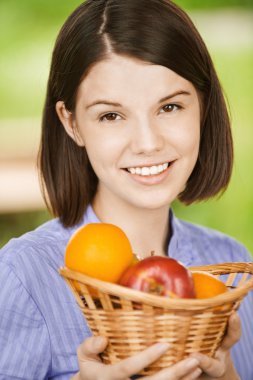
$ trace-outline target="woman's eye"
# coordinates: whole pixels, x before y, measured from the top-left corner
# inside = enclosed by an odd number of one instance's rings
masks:
[[[175,104],[168,104],[163,107],[162,108],[163,111],[167,113],[169,113],[177,110],[181,108],[181,107]]]
[[[98,120],[102,122],[103,121],[115,121],[117,117],[118,116],[119,116],[118,114],[114,113],[108,113],[104,115]]]

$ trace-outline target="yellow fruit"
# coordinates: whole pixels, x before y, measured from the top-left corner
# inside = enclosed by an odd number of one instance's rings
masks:
[[[119,279],[126,268],[132,264],[133,256],[131,245],[125,233],[118,227],[112,224],[100,223],[91,223],[77,230],[70,239],[67,245],[65,253],[65,265],[70,269],[104,281],[116,283]]]
[[[201,299],[212,297],[223,293],[227,291],[227,288],[225,284],[220,280],[215,277],[211,274],[203,271],[193,271],[192,274],[196,296],[196,298]]]

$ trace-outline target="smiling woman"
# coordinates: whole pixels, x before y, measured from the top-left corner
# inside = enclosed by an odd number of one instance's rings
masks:
[[[77,128],[72,129],[71,122],[77,111],[75,123],[79,126],[78,116],[83,109],[82,118],[87,120],[89,114],[83,114],[86,106],[91,113],[91,105],[100,101],[102,92],[106,97],[102,103],[114,103],[114,107],[120,108],[120,99],[115,98],[124,87],[126,108],[130,103],[129,99],[136,90],[143,102],[150,93],[157,89],[156,97],[150,98],[148,108],[153,107],[161,97],[170,96],[175,91],[186,91],[180,87],[180,79],[188,82],[201,99],[201,139],[198,159],[185,188],[180,189],[179,199],[188,204],[198,200],[207,199],[225,189],[231,176],[233,152],[229,119],[222,91],[212,61],[200,36],[187,16],[177,12],[177,6],[169,4],[176,12],[167,19],[168,4],[155,0],[150,3],[150,10],[154,15],[150,20],[148,14],[142,14],[142,22],[138,19],[139,5],[133,2],[120,6],[110,3],[103,12],[99,2],[94,9],[88,2],[87,8],[94,23],[90,30],[83,31],[84,25],[81,18],[75,21],[77,50],[73,50],[71,42],[72,36],[67,33],[67,25],[63,26],[62,35],[54,51],[51,71],[48,84],[48,92],[44,114],[44,123],[41,150],[41,166],[43,177],[54,215],[61,215],[61,219],[65,226],[71,225],[82,218],[84,210],[94,197],[98,183],[87,149],[78,150],[77,146],[83,147],[84,143],[77,133]],[[174,89],[168,81],[160,91],[154,79],[154,65],[169,70],[176,76]],[[65,176],[73,179],[68,186],[69,195],[63,196],[59,190],[60,183],[65,182]],[[69,140],[64,133],[57,116],[61,116],[69,120],[68,134],[73,141]],[[68,164],[62,172],[62,160],[51,160],[50,157],[61,157],[66,147],[69,157]],[[136,80],[141,66],[143,70],[142,77],[146,72],[153,75],[152,80]],[[48,120],[52,121],[53,137],[51,145],[47,145],[48,133]],[[131,72],[126,64],[128,56],[136,63]],[[113,56],[118,62],[112,75],[110,64]],[[80,174],[77,179],[70,175],[73,165]],[[94,42],[94,48],[88,47],[84,35]],[[101,11],[102,25],[94,14]],[[58,101],[63,102],[58,104],[58,115],[52,105]],[[144,140],[141,134],[139,141],[145,143],[150,136],[149,132]],[[106,108],[112,118],[116,116],[116,112]],[[105,111],[100,111],[100,119],[104,121]],[[115,123],[125,123],[117,115]],[[146,164],[138,159],[137,164],[142,166]],[[149,160],[149,166],[158,162]],[[99,81],[95,75],[99,69],[99,76]],[[121,82],[121,87],[116,85],[117,81]],[[128,166],[132,167],[132,162],[127,162]],[[129,15],[128,19],[124,18],[125,13]],[[133,72],[136,68],[136,74],[133,78]],[[83,59],[76,59],[77,54]],[[123,78],[126,69],[128,74]],[[75,132],[75,140],[71,137]],[[80,102],[81,95],[84,105]],[[102,142],[103,130],[100,136]],[[120,133],[125,134],[124,128]],[[67,205],[71,201],[71,208]],[[75,67],[74,72],[70,67]],[[134,124],[131,119],[132,129]],[[83,170],[84,165],[88,170]],[[139,88],[142,84],[141,93]]]
[[[54,48],[44,109],[40,153],[40,169],[46,203],[56,218],[18,239],[10,241],[1,251],[0,280],[3,287],[0,296],[0,315],[4,317],[0,329],[0,346],[6,348],[0,358],[0,368],[4,378],[64,379],[93,380],[99,379],[126,380],[159,358],[169,348],[168,344],[156,344],[134,356],[113,365],[105,365],[99,361],[99,355],[106,347],[106,339],[89,337],[90,331],[71,293],[57,271],[63,264],[67,243],[78,227],[91,223],[111,223],[121,228],[130,241],[133,251],[143,258],[154,251],[163,256],[169,256],[189,266],[231,261],[250,261],[250,255],[242,245],[221,233],[177,219],[172,210],[172,203],[177,199],[186,204],[208,199],[226,189],[230,179],[233,160],[233,149],[229,117],[220,84],[210,56],[202,39],[189,17],[170,0],[87,0],[72,13],[62,27]],[[241,340],[235,345],[240,336],[239,319],[232,317],[221,347],[214,358],[196,354],[194,358],[187,358],[155,374],[152,379],[238,379],[238,374],[245,380],[252,380],[251,353],[253,349],[252,307],[253,299],[250,293],[239,312],[243,329]]]

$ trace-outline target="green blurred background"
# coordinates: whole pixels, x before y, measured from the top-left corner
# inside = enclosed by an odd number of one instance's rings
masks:
[[[176,203],[174,207],[178,216],[184,219],[218,229],[238,239],[253,253],[253,150],[252,145],[253,131],[251,127],[253,122],[253,104],[252,100],[253,78],[253,0],[212,0],[208,1],[192,0],[177,0],[176,3],[187,10],[197,26],[205,41],[212,56],[230,106],[235,146],[235,166],[231,183],[227,191],[221,198],[187,207]],[[35,161],[35,152],[38,147],[41,116],[51,53],[58,30],[68,15],[81,2],[76,0],[0,0],[0,45],[1,49],[0,66],[0,165],[0,169],[9,163],[26,159]],[[32,208],[6,209],[0,210],[0,247],[12,237],[17,236],[37,226],[51,217],[41,204]],[[15,192],[19,192],[18,183]],[[2,175],[1,181],[5,181]]]

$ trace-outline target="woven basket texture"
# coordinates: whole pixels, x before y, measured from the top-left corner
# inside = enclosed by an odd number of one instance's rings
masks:
[[[253,289],[253,263],[241,263],[237,262],[213,265],[190,267],[191,270],[206,271],[223,280],[229,289],[229,291],[214,297],[206,299],[191,299],[167,298],[138,291],[114,284],[98,280],[62,267],[59,271],[69,285],[84,316],[93,334],[107,337],[109,341],[107,348],[101,356],[104,363],[115,363],[140,351],[157,342],[169,342],[172,346],[162,357],[139,374],[146,375],[151,375],[164,368],[169,366],[186,357],[193,352],[200,352],[212,357],[220,345],[226,330],[228,319],[232,312],[238,308],[240,303],[249,291]]]

